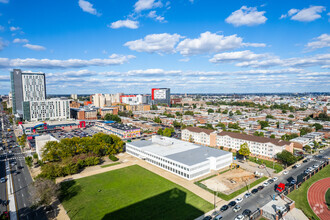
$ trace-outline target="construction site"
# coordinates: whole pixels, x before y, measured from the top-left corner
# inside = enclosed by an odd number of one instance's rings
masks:
[[[253,182],[260,177],[259,173],[253,173],[241,168],[238,167],[230,170],[224,173],[216,175],[214,177],[201,182],[203,184],[208,188],[214,191],[217,191],[226,194],[230,194],[235,191]]]

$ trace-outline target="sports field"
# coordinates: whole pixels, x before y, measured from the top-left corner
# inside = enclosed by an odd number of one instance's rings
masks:
[[[295,203],[296,207],[302,210],[306,216],[310,218],[319,219],[318,217],[313,211],[308,202],[307,195],[308,190],[312,184],[322,179],[329,177],[330,169],[330,165],[328,165],[301,185],[299,189],[293,191],[292,193],[288,194],[288,197],[295,201]]]
[[[60,198],[71,220],[80,219],[193,219],[212,209],[213,205],[182,187],[137,165],[128,167],[84,178],[61,183],[62,194]]]

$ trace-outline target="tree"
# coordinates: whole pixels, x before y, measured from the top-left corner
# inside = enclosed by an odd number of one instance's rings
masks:
[[[266,121],[259,121],[260,126],[261,124],[261,129],[265,129],[264,128],[269,126],[269,123]]]
[[[283,115],[284,114],[287,113],[287,110],[282,110]]]
[[[249,156],[251,152],[250,151],[247,143],[245,143],[241,145],[239,150],[239,154],[244,156],[244,158],[247,156]]]
[[[312,129],[307,127],[302,127],[304,128],[299,129],[300,133],[300,136],[302,136],[308,133],[312,132]]]
[[[25,157],[25,161],[28,166],[31,167],[32,166],[32,162],[33,160],[31,156],[27,156],[29,157]]]
[[[240,110],[236,110],[235,114],[236,112],[236,115],[242,115],[241,111]]]
[[[209,109],[207,110],[208,114],[213,113],[214,113],[214,110],[213,109]]]
[[[26,134],[24,134],[19,138],[18,139],[18,144],[23,147],[25,146],[26,142],[26,138],[27,138]]]
[[[230,111],[229,114],[229,116],[233,116],[234,115],[232,111]]]
[[[307,152],[310,152],[311,151],[311,147],[308,145],[307,145],[303,147]]]
[[[269,137],[275,139],[275,135],[273,134]]]
[[[316,131],[321,130],[319,129],[323,129],[323,125],[322,125],[318,123],[314,123],[313,126],[314,128],[315,126]]]
[[[307,122],[312,118],[308,117],[305,117],[303,120],[303,121]]]
[[[157,132],[158,135],[163,135],[163,131],[160,127]]]
[[[173,124],[172,124],[175,128],[179,128],[183,125],[177,121],[173,121]]]
[[[189,142],[193,142],[193,139],[191,134],[189,137]]]
[[[171,137],[172,133],[172,130],[168,128],[165,128],[162,135],[167,137]]]
[[[227,128],[226,127],[226,125],[220,122],[215,126],[217,127],[221,127],[223,129]]]
[[[37,178],[31,186],[29,191],[31,194],[33,203],[38,206],[42,205],[46,206],[50,206],[56,199],[59,193],[59,185],[58,185],[53,181],[49,179],[41,178]]]
[[[118,115],[114,115],[109,113],[108,113],[104,116],[104,120],[109,121],[114,121],[118,123],[122,122],[121,121],[121,119]]]
[[[221,109],[219,107],[216,111],[216,113],[221,113]]]
[[[182,116],[182,113],[181,113],[177,111],[175,114],[177,115],[175,116]]]
[[[262,132],[255,131],[253,135],[255,136],[259,136],[264,137],[264,133]]]
[[[274,116],[270,115],[267,115],[266,118],[269,119],[274,119]]]
[[[294,118],[294,116],[295,115],[291,114],[287,117]]]
[[[297,163],[297,159],[291,152],[284,150],[280,153],[275,154],[277,155],[277,159],[279,159],[283,163],[289,166],[295,163],[296,161]]]
[[[228,110],[225,110],[221,113],[225,114],[228,114]]]
[[[287,134],[284,135],[280,138],[283,140],[289,141],[290,140],[298,137],[298,135],[294,133],[289,135]]]
[[[238,124],[239,123],[229,123],[228,126],[228,128],[237,129],[241,129]]]
[[[183,115],[189,115],[193,116],[194,114],[194,112],[192,111],[187,111],[183,113],[185,114]]]
[[[158,110],[158,109],[157,105],[152,105],[151,108],[151,110]]]
[[[154,120],[155,123],[157,123],[161,124],[162,122],[160,118],[159,117],[155,117]]]

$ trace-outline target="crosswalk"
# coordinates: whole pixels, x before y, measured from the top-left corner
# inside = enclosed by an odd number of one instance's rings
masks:
[[[316,162],[323,163],[325,161],[323,160],[311,158],[310,161],[315,161]]]
[[[0,161],[7,161],[15,159],[18,160],[24,160],[25,158],[23,154],[21,153],[11,153],[9,154],[4,154],[0,155]]]

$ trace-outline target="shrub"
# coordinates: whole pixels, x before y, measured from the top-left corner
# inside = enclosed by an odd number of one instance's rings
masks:
[[[109,159],[113,161],[118,161],[119,159],[117,157],[113,155],[109,155]]]
[[[222,146],[220,146],[220,149],[223,150],[225,148]]]

